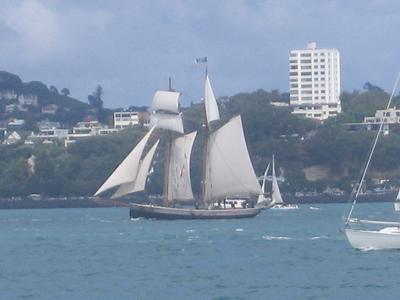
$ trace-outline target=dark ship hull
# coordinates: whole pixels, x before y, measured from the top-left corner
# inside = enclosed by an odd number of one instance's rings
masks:
[[[159,219],[174,220],[183,219],[187,220],[204,219],[234,219],[249,218],[254,217],[260,213],[261,208],[240,208],[218,209],[197,209],[175,208],[165,207],[159,206],[130,203],[130,218],[138,218],[140,217],[152,219]]]

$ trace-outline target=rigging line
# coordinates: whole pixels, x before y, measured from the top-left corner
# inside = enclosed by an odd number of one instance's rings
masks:
[[[378,131],[376,135],[367,161],[360,181],[350,210],[345,223],[346,225],[348,224],[355,206],[358,197],[362,187],[362,182],[364,181],[366,174],[367,171],[372,158],[373,153],[375,149],[378,139],[383,127],[384,122],[384,118],[382,118],[380,124]],[[396,90],[397,88],[400,77],[400,73],[398,73],[395,82],[392,92],[387,105],[386,110],[388,110],[389,109]],[[352,194],[353,196],[353,191]]]

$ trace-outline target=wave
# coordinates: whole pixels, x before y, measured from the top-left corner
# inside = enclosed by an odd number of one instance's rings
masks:
[[[242,232],[245,230],[242,228],[236,228],[235,231],[238,232]]]
[[[266,235],[262,236],[263,239],[270,240],[292,240],[295,238],[284,236],[273,236]]]
[[[307,239],[311,240],[326,239],[329,239],[329,237],[324,235],[320,236],[314,236]]]
[[[309,209],[312,210],[320,210],[321,208],[310,206]]]

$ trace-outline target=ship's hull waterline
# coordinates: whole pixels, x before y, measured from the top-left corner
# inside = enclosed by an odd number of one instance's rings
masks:
[[[171,220],[184,219],[188,220],[199,219],[228,219],[249,218],[254,217],[260,213],[261,208],[250,208],[222,209],[213,209],[209,210],[203,209],[196,209],[174,208],[150,205],[130,203],[130,218],[138,218],[140,217],[152,219],[164,219]]]

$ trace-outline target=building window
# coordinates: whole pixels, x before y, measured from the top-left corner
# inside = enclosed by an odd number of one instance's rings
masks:
[[[310,88],[313,86],[310,84],[302,84],[301,87],[304,88]]]
[[[311,57],[311,53],[301,53],[300,56],[303,57]]]
[[[296,72],[291,72],[289,73],[291,77],[292,76],[299,74]]]
[[[290,69],[294,70],[292,69],[298,69],[298,66],[296,65],[291,65],[293,66],[290,66]]]
[[[311,63],[311,60],[309,59],[305,59],[307,60],[302,60],[299,62],[304,63]]]
[[[291,84],[290,86],[293,88],[297,88],[298,86],[298,84]]]
[[[304,76],[311,76],[312,73],[310,72],[301,72],[301,75]]]

